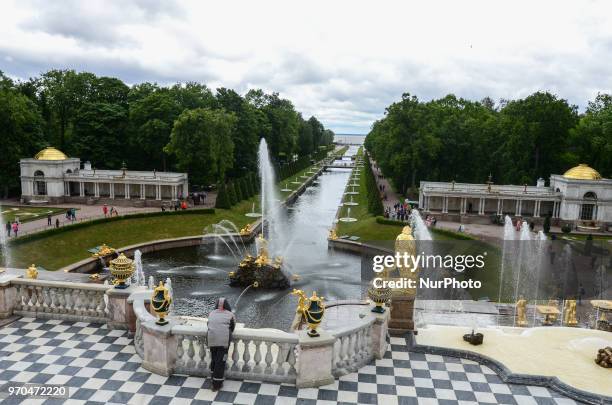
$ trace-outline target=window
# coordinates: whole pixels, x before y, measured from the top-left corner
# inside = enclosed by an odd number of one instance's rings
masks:
[[[595,208],[597,200],[597,195],[593,192],[586,192],[583,197],[583,203],[581,206],[580,215],[580,219],[588,221],[596,219],[594,217]]]

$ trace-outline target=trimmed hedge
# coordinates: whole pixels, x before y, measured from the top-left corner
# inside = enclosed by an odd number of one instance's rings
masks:
[[[366,188],[368,203],[368,211],[373,215],[378,216],[383,214],[384,210],[379,189],[370,163],[369,157],[367,153],[364,154],[365,174]]]
[[[107,218],[102,218],[88,221],[84,221],[58,228],[54,228],[20,237],[16,239],[12,239],[7,242],[11,245],[17,245],[34,241],[58,234],[110,222],[133,219],[158,217],[163,216],[207,215],[214,214],[215,208],[205,208],[203,209],[193,209],[189,210],[149,212],[133,214]]]
[[[468,234],[462,233],[457,232],[445,229],[432,227],[428,228],[430,232],[434,234],[443,235],[454,239],[463,240],[478,240],[478,239]],[[409,225],[409,223],[396,220],[388,219],[381,216],[377,216],[375,221],[379,224],[398,226],[404,226]]]

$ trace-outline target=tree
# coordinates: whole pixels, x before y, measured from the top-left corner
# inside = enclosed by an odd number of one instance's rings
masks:
[[[236,205],[238,201],[240,201],[237,194],[235,184],[231,182],[227,184],[228,195],[228,199],[230,203],[231,207],[232,206]]]
[[[131,140],[134,150],[144,151],[147,157],[146,161],[149,169],[157,167],[161,167],[163,171],[167,171],[167,154],[162,149],[168,144],[174,123],[181,111],[181,108],[170,92],[164,89],[155,91],[144,97],[131,103],[130,112]]]
[[[224,181],[226,173],[233,165],[233,150],[232,133],[235,129],[236,118],[233,114],[220,110],[212,110],[205,107],[192,110],[184,110],[175,122],[168,145],[164,148],[165,152],[175,155],[178,168],[188,172],[193,182],[197,184],[211,184]]]
[[[581,117],[576,127],[570,131],[570,140],[571,148],[567,153],[566,157],[573,165],[586,162],[601,172],[604,177],[608,178],[612,177],[612,95],[606,94],[598,94],[594,101],[590,102],[585,114]]]
[[[67,144],[68,133],[78,109],[89,96],[91,87],[90,84],[94,76],[89,73],[77,73],[73,70],[50,70],[42,75],[39,81],[39,88],[51,114],[47,123],[50,137],[56,140],[60,148],[65,150],[66,142]]]
[[[220,183],[218,186],[218,190],[217,194],[215,207],[218,208],[223,209],[227,209],[231,208],[231,204],[229,199],[228,192],[226,185],[224,183]]]
[[[42,129],[42,118],[34,102],[18,91],[13,82],[0,71],[0,138],[2,142],[2,157],[0,161],[0,197],[6,198],[11,190],[16,190],[19,186],[19,159],[32,156],[43,146]]]
[[[124,139],[127,126],[127,111],[119,105],[99,102],[84,104],[79,110],[74,119],[74,144],[72,148],[81,159],[91,161],[95,168],[119,168],[122,162],[129,157],[123,154],[122,139]]]

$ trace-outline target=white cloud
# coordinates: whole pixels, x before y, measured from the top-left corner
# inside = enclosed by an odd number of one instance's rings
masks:
[[[382,1],[311,1],[307,2],[261,1],[204,2],[200,1],[70,1],[58,2],[17,0],[4,2],[0,16],[0,69],[15,77],[26,78],[51,68],[71,68],[120,77],[127,82],[156,81],[163,83],[192,80],[205,82],[211,87],[231,87],[243,92],[256,86],[291,99],[306,116],[313,114],[337,132],[366,132],[373,121],[382,116],[385,107],[406,92],[428,99],[454,93],[465,98],[478,99],[488,95],[495,99],[523,97],[537,90],[550,90],[582,107],[599,92],[611,92],[612,86],[609,65],[612,55],[612,3],[605,1],[576,2],[572,1],[440,1],[418,2]]]

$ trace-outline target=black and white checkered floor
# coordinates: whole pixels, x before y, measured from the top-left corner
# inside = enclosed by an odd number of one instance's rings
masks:
[[[363,368],[359,372],[342,377],[333,384],[315,389],[298,389],[293,386],[252,382],[226,381],[222,391],[216,393],[209,390],[209,382],[201,378],[182,376],[161,377],[140,368],[140,360],[124,331],[108,330],[105,325],[49,320],[23,318],[0,329],[0,400],[2,404],[21,403],[25,404],[50,403],[89,404],[118,403],[141,404],[197,404],[220,403],[249,404],[334,404],[338,403],[383,404],[471,404],[484,403],[523,404],[569,404],[574,402],[547,388],[506,384],[490,369],[469,360],[408,352],[404,339],[393,338],[385,358]],[[10,398],[6,396],[7,382],[68,385],[70,400]]]

